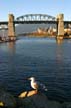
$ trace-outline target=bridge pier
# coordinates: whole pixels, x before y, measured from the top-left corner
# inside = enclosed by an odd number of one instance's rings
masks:
[[[57,14],[57,24],[58,22],[57,27],[57,39],[63,39],[64,35],[64,15],[63,14],[59,14],[58,16]]]
[[[9,17],[8,24],[8,37],[10,41],[12,41],[16,40],[15,31],[14,18],[13,14],[9,14],[8,19]]]

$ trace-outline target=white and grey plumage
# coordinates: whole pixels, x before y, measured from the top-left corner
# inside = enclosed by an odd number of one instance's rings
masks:
[[[32,88],[36,90],[40,90],[41,89],[47,91],[47,88],[45,87],[46,86],[41,83],[37,81],[36,81],[34,77],[31,77],[28,79],[32,81],[30,83]]]

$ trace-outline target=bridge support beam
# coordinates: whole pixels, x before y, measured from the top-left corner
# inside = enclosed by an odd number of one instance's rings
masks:
[[[14,18],[13,14],[9,14],[8,19],[9,17],[8,24],[8,37],[10,41],[16,40],[15,31]]]
[[[58,30],[57,37],[59,39],[63,39],[64,35],[64,15],[63,14],[59,14],[58,16],[57,14],[57,20],[58,26],[57,30],[58,28],[57,32]]]

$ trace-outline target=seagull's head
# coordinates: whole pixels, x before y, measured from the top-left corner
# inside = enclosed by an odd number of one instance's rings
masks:
[[[28,80],[35,81],[35,78],[34,77],[30,77],[29,79],[28,77]]]

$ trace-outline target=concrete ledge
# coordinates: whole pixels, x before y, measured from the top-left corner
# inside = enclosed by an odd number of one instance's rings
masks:
[[[57,101],[51,100],[48,99],[46,95],[40,92],[38,92],[35,90],[34,90],[27,92],[28,91],[23,92],[16,98],[12,95],[6,91],[1,89],[0,90],[0,108],[6,108],[4,107],[9,108],[71,108],[71,102],[65,102],[61,103]]]
[[[45,94],[41,93],[42,92],[39,93],[34,90],[31,91],[30,90],[26,96],[27,91],[22,93],[18,96],[19,98],[18,103],[21,108],[71,108],[71,102],[65,102],[61,103],[57,101],[51,100],[48,99]]]

